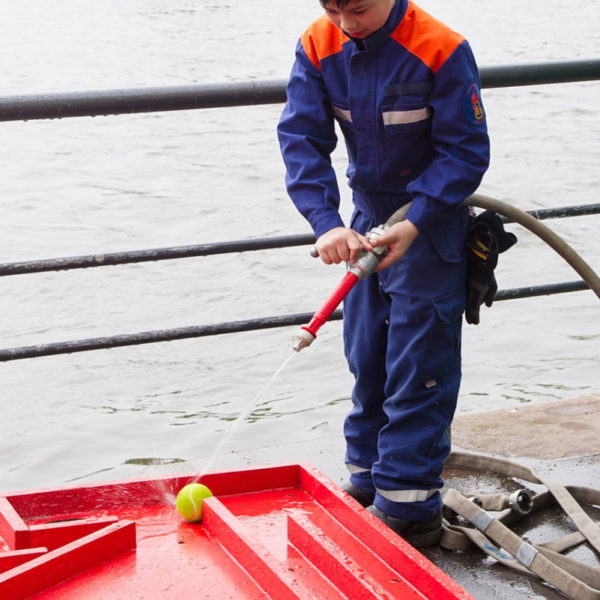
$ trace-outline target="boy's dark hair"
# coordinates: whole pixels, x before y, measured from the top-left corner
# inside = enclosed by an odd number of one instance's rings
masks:
[[[337,8],[342,9],[352,0],[331,0],[331,1],[335,4]],[[330,0],[324,0],[320,0],[321,6],[325,6]]]

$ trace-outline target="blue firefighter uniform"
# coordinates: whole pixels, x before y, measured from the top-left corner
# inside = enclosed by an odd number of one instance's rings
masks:
[[[354,485],[376,494],[375,505],[387,514],[415,521],[426,520],[439,510],[442,464],[449,451],[448,429],[454,415],[461,376],[460,353],[462,314],[465,302],[465,239],[469,214],[460,203],[476,189],[489,163],[489,142],[477,68],[467,41],[408,0],[397,0],[384,26],[364,40],[352,40],[323,16],[308,28],[299,41],[287,91],[287,102],[278,127],[289,195],[318,236],[343,224],[339,212],[339,192],[329,156],[336,146],[335,120],[339,125],[347,146],[349,163],[347,174],[355,208],[350,226],[361,234],[382,223],[399,207],[411,201],[407,217],[421,232],[404,258],[356,285],[344,302],[344,337],[347,360],[354,376],[353,407],[343,426],[347,445],[346,460]]]

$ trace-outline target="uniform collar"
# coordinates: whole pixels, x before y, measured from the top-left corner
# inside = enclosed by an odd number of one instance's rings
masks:
[[[408,0],[396,0],[396,1],[385,24],[379,29],[364,39],[351,38],[358,50],[363,50],[368,52],[377,50],[383,46],[399,24],[406,11],[408,4]]]

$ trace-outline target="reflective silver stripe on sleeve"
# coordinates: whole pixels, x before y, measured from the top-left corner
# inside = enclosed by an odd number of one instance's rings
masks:
[[[425,107],[421,109],[402,111],[387,111],[382,113],[383,121],[384,125],[399,124],[405,124],[418,122],[427,119],[430,112],[429,107]]]
[[[515,558],[522,564],[528,568],[530,567],[539,551],[530,544],[524,541],[520,546],[517,553]]]
[[[485,510],[480,510],[472,519],[470,519],[471,523],[479,530],[483,532],[487,529],[492,522],[493,522],[494,518],[489,515]]]
[[[363,468],[346,462],[346,466],[348,470],[351,474],[355,473],[370,472],[370,469],[366,468]]]
[[[336,116],[340,119],[350,122],[352,122],[352,118],[350,110],[342,109],[338,107],[334,106],[332,106],[333,112],[335,116]]]
[[[437,489],[425,490],[386,490],[376,489],[377,493],[388,500],[395,502],[419,502],[427,500],[437,492]]]

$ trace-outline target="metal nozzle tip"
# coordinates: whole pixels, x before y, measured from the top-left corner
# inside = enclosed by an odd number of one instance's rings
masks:
[[[311,333],[306,330],[301,328],[296,336],[295,335],[293,346],[293,350],[297,352],[310,345],[314,341],[315,337]]]

